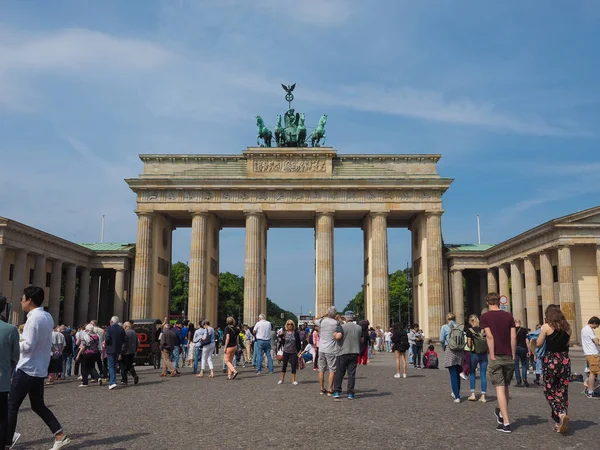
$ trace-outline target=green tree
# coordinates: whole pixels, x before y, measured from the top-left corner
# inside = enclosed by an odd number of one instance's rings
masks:
[[[293,320],[296,325],[298,324],[298,320],[297,316],[293,313],[289,311],[285,310],[281,308],[275,303],[271,299],[267,298],[267,320],[271,322],[275,327],[279,327],[284,325],[287,320]],[[283,314],[284,318],[282,320],[281,315]]]
[[[230,316],[234,317],[237,321],[243,317],[244,282],[244,277],[233,274],[229,272],[219,274],[218,305],[218,326],[224,326],[227,317]]]
[[[411,269],[398,270],[389,275],[389,316],[391,320],[395,322],[399,319],[404,324],[408,324],[409,316],[409,295],[411,295],[409,291],[408,277]],[[358,318],[362,320],[365,316],[364,295],[364,286],[345,307],[344,311],[349,310],[353,311]],[[412,303],[411,305],[410,316],[412,321]]]
[[[172,265],[171,274],[171,290],[170,313],[178,316],[184,309],[187,315],[188,311],[186,310],[188,297],[189,283],[189,269],[188,265],[182,262],[178,262]]]

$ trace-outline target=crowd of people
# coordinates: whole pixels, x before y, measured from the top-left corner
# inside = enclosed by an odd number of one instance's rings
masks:
[[[357,366],[369,363],[375,353],[391,352],[395,354],[396,366],[394,378],[407,378],[407,367],[438,369],[439,358],[431,339],[424,352],[425,336],[417,323],[407,328],[398,322],[385,331],[380,327],[371,327],[367,320],[355,320],[353,312],[347,311],[341,317],[333,306],[310,325],[298,326],[290,319],[278,330],[261,313],[252,327],[247,324],[238,325],[233,317],[228,317],[224,329],[213,328],[208,320],[201,321],[196,328],[191,322],[181,320],[171,325],[167,317],[156,329],[154,353],[155,368],[161,368],[160,377],[178,377],[181,368],[187,364],[198,378],[215,377],[213,358],[223,348],[223,372],[230,381],[240,376],[237,368],[251,366],[259,375],[264,369],[274,374],[276,362],[280,373],[277,384],[284,385],[289,367],[291,385],[298,386],[297,372],[310,364],[318,374],[320,394],[340,400],[343,394],[342,381],[347,377],[346,398],[354,401]],[[127,385],[131,374],[134,386],[140,382],[134,363],[139,344],[138,335],[130,321],[121,323],[118,317],[112,317],[109,326],[101,328],[95,320],[74,329],[64,325],[54,326],[53,319],[43,308],[44,289],[30,285],[24,292],[20,303],[28,319],[18,330],[0,316],[0,342],[3,350],[0,356],[0,449],[12,449],[21,436],[16,430],[19,409],[25,397],[29,396],[32,410],[41,417],[54,435],[53,449],[61,449],[71,443],[57,419],[44,403],[44,388],[73,376],[81,381],[79,387],[108,384],[108,391],[117,388],[117,374],[122,385]],[[486,402],[488,379],[495,388],[498,406],[495,410],[498,431],[511,432],[508,408],[510,386],[514,375],[517,387],[529,387],[528,370],[530,365],[535,368],[534,384],[543,387],[557,432],[566,433],[568,429],[568,390],[571,374],[569,351],[572,329],[558,305],[549,305],[545,313],[545,322],[533,331],[526,329],[510,313],[499,309],[499,294],[491,293],[486,296],[487,306],[480,316],[470,315],[465,325],[458,324],[452,312],[440,330],[444,367],[448,368],[453,401],[459,404],[461,380],[470,380],[470,401]],[[585,383],[585,396],[594,398],[599,370],[598,339],[593,331],[600,325],[600,318],[593,316],[580,333],[589,376]],[[6,298],[0,295],[0,312],[5,311]],[[477,372],[479,376],[480,396],[476,396]]]

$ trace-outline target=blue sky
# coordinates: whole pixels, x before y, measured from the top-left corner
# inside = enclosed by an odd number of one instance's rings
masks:
[[[297,82],[295,108],[306,113],[308,125],[327,112],[328,142],[340,153],[441,153],[440,174],[456,179],[444,198],[443,234],[446,243],[476,242],[476,214],[481,215],[482,241],[494,244],[550,219],[599,204],[600,61],[596,45],[600,40],[600,5],[594,1],[557,2],[427,1],[280,0],[160,1],[84,1],[30,2],[3,0],[0,11],[0,214],[77,242],[99,241],[101,213],[106,215],[106,241],[136,241],[135,197],[123,180],[141,173],[140,153],[239,153],[255,140],[254,116],[273,117],[286,109],[280,84]],[[267,295],[293,311],[314,309],[314,255],[312,230],[270,230]],[[362,239],[360,230],[342,229],[335,233],[336,304],[342,308],[361,287]],[[244,230],[229,229],[222,231],[221,269],[243,274]],[[390,271],[406,266],[410,236],[406,230],[390,230]],[[189,259],[189,230],[176,230],[174,238],[174,261]]]

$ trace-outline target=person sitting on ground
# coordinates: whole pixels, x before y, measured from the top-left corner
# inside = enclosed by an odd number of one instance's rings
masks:
[[[429,345],[428,349],[424,354],[424,366],[425,368],[434,369],[438,369],[439,363],[438,355],[435,351],[435,347],[433,345]]]

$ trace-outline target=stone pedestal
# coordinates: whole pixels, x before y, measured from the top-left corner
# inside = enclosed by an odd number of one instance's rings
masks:
[[[461,324],[465,324],[464,298],[463,279],[463,270],[452,270],[452,306],[454,314],[455,314],[457,323]]]
[[[559,296],[561,309],[566,319],[569,323],[573,331],[571,335],[571,341],[577,341],[579,334],[577,331],[579,330],[576,323],[576,314],[574,298],[573,273],[571,258],[571,250],[569,246],[560,246],[558,249],[558,271],[560,287]]]
[[[150,308],[152,273],[152,227],[153,217],[152,213],[138,212],[138,223],[135,264],[131,319],[144,319],[148,318]]]
[[[329,212],[320,212],[316,213],[315,234],[316,272],[315,274],[316,290],[316,295],[315,316],[318,317],[324,314],[330,306],[334,306],[334,220],[333,213]]]
[[[510,263],[511,271],[512,297],[512,313],[515,319],[522,320],[520,321],[524,322],[523,291],[522,280],[522,276],[519,261],[514,261]]]
[[[525,282],[525,290],[527,310],[527,320],[524,326],[535,330],[536,325],[540,322],[537,292],[537,279],[536,272],[533,260],[533,257],[526,257],[524,260]]]
[[[542,304],[544,313],[547,307],[547,306],[554,303],[554,284],[553,271],[551,259],[551,256],[549,252],[544,252],[540,254],[541,287]]]
[[[75,302],[76,278],[76,266],[72,264],[67,266],[66,273],[63,314],[62,319],[62,324],[69,326],[75,326],[74,322]]]

